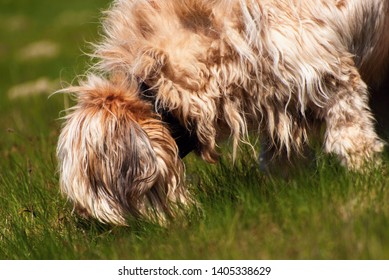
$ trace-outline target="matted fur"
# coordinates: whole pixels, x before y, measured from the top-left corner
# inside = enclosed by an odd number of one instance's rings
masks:
[[[170,111],[186,128],[197,136],[199,143],[199,152],[206,161],[217,161],[217,142],[229,135],[233,138],[234,156],[240,142],[246,142],[249,131],[257,131],[261,137],[267,138],[278,150],[299,151],[308,140],[311,118],[324,121],[326,125],[324,148],[326,152],[336,154],[341,162],[350,169],[359,169],[383,149],[383,144],[374,131],[374,121],[368,105],[368,90],[366,83],[378,82],[389,61],[389,0],[182,0],[116,0],[105,14],[103,41],[96,45],[94,56],[100,60],[94,67],[95,72],[106,76],[127,73],[120,78],[147,84],[155,98],[155,111],[162,109]],[[124,191],[143,189],[138,181],[150,167],[150,157],[154,169],[160,170],[159,164],[170,166],[181,163],[177,157],[177,149],[166,132],[153,139],[147,131],[147,123],[158,123],[152,107],[139,111],[133,108],[131,102],[141,102],[141,93],[133,90],[128,106],[111,111],[110,119],[88,112],[82,104],[84,94],[92,104],[95,97],[84,89],[91,86],[102,96],[108,82],[111,91],[120,90],[120,86],[107,81],[99,85],[94,76],[73,91],[78,92],[80,103],[73,114],[68,117],[67,124],[61,136],[59,148],[62,189],[91,215],[110,222],[123,222],[124,212],[137,213],[144,208],[138,202],[125,205],[127,197],[120,194]],[[112,176],[118,165],[99,165],[100,156],[93,162],[82,162],[93,153],[80,144],[85,142],[97,122],[102,130],[97,134],[93,146],[100,145],[109,134],[114,135],[105,146],[104,160],[116,162],[118,158],[131,157],[126,167],[138,169],[125,184],[118,186],[117,177]],[[176,193],[170,189],[181,189],[181,167],[174,174],[179,183],[169,181],[169,176],[157,181],[164,186],[162,194],[173,193],[166,201],[175,201]],[[84,170],[93,166],[97,168],[105,183],[102,190],[87,178],[95,176],[87,172],[80,177],[73,177],[69,169]],[[160,136],[166,138],[170,148],[163,156],[155,155],[155,143]],[[99,207],[90,207],[95,203],[93,195],[107,189],[112,190],[99,197],[106,197]],[[151,199],[151,208],[158,209],[162,204]],[[125,149],[117,149],[118,143],[132,143]],[[85,131],[85,134],[69,133],[76,130]],[[80,122],[86,113],[89,122]],[[126,133],[117,134],[123,127]],[[128,118],[118,118],[117,113]]]
[[[77,210],[87,216],[91,215],[103,222],[125,224],[129,213],[136,217],[141,216],[147,217],[153,220],[162,221],[169,215],[173,215],[172,203],[186,204],[188,198],[183,185],[183,165],[178,156],[175,141],[171,138],[170,133],[158,116],[154,114],[150,104],[138,98],[138,86],[119,75],[110,81],[91,75],[86,82],[81,82],[79,86],[66,89],[66,91],[77,93],[77,104],[66,117],[67,121],[60,136],[57,151],[60,164],[61,188],[76,205]]]

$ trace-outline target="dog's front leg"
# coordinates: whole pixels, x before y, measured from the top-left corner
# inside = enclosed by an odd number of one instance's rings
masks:
[[[376,159],[376,155],[383,150],[384,144],[377,135],[374,128],[374,119],[368,105],[368,94],[367,87],[354,67],[350,67],[342,73],[341,79],[328,79],[327,83],[327,87],[332,89],[333,94],[327,98],[323,111],[326,124],[326,128],[324,148],[326,152],[336,154],[340,160],[342,164],[352,170],[360,170],[366,163]]]

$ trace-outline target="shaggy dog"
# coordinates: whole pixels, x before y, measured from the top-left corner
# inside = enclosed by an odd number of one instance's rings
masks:
[[[286,153],[299,152],[308,140],[311,120],[323,121],[326,126],[324,137],[324,151],[336,155],[342,164],[351,170],[360,170],[383,149],[383,143],[374,131],[374,121],[368,105],[368,85],[378,82],[389,59],[389,0],[142,0],[116,0],[105,14],[103,40],[95,46],[94,56],[98,61],[84,80],[79,85],[63,90],[75,94],[78,103],[67,116],[58,144],[61,189],[82,213],[107,223],[124,224],[129,216],[144,217],[161,221],[174,215],[178,207],[192,202],[184,183],[184,167],[180,157],[195,149],[207,162],[216,162],[218,156],[217,143],[230,136],[232,140],[234,159],[239,143],[247,142],[248,133],[254,131],[277,149]]]

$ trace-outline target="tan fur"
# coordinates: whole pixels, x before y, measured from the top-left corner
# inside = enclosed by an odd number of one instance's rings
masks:
[[[109,81],[93,76],[89,76],[87,81],[83,82],[77,87],[72,87],[65,90],[71,92],[77,92],[77,105],[66,118],[67,122],[60,136],[58,146],[58,157],[60,162],[61,184],[61,189],[76,205],[76,209],[87,215],[91,215],[104,222],[125,224],[129,213],[136,217],[143,216],[160,221],[173,214],[172,204],[177,203],[186,204],[188,198],[183,185],[183,165],[177,154],[177,147],[168,130],[165,126],[153,112],[150,104],[139,99],[137,85],[133,83],[128,83],[125,78],[114,77],[114,81]]]
[[[156,100],[155,109],[162,108],[169,111],[190,131],[196,134],[200,144],[199,151],[205,160],[212,162],[218,160],[217,142],[230,134],[233,140],[234,157],[239,143],[246,142],[249,131],[257,131],[261,137],[267,138],[278,150],[299,151],[307,143],[310,130],[307,114],[326,123],[324,150],[337,155],[342,163],[350,169],[360,169],[368,161],[374,160],[376,154],[382,150],[383,144],[374,131],[374,120],[368,106],[368,90],[366,83],[378,82],[389,62],[389,0],[383,0],[185,0],[116,0],[105,15],[103,40],[96,47],[94,55],[99,59],[93,70],[103,75],[115,76],[119,73],[127,73],[119,78],[128,81],[141,81],[150,87]],[[92,215],[110,222],[123,221],[124,212],[137,213],[145,205],[137,200],[127,205],[123,198],[119,198],[120,208],[113,207],[115,192],[111,185],[117,185],[117,178],[111,174],[118,165],[109,166],[99,165],[99,173],[104,184],[103,190],[107,189],[108,203],[116,212],[110,212],[102,206],[96,210],[84,201],[96,184],[87,180],[94,174],[85,173],[80,178],[70,176],[76,172],[67,172],[72,162],[81,171],[97,163],[80,162],[82,154],[85,158],[92,153],[79,144],[85,142],[88,134],[69,133],[78,129],[88,131],[98,119],[101,131],[93,136],[99,146],[107,136],[112,136],[105,146],[107,159],[115,161],[119,158],[128,156],[133,158],[126,167],[136,166],[138,171],[123,188],[140,189],[137,177],[150,169],[149,161],[152,157],[151,170],[159,170],[162,164],[171,167],[176,163],[173,182],[156,171],[146,189],[158,181],[162,186],[161,196],[172,193],[167,201],[176,201],[177,194],[170,189],[181,190],[182,165],[177,156],[177,149],[150,106],[137,107],[131,103],[141,102],[140,93],[133,89],[123,91],[120,82],[105,81],[97,84],[94,77],[79,88],[69,90],[78,92],[80,103],[69,118],[60,139],[59,150],[63,190],[77,203],[81,204]],[[133,99],[118,109],[96,115],[95,108],[104,90],[121,92],[113,98],[128,96],[129,90]],[[165,131],[154,138],[147,132],[149,122]],[[154,142],[164,136],[168,152],[161,150],[159,155]],[[108,127],[119,121],[129,134],[116,135],[116,130]],[[117,144],[130,141],[135,148],[117,149]],[[82,105],[84,95],[89,96],[87,101],[94,104],[91,110]],[[109,212],[109,219],[102,218],[104,210]],[[167,204],[151,203],[153,209],[158,207]],[[140,153],[140,145],[147,148]],[[137,160],[130,153],[140,156]],[[92,85],[93,90],[85,90]],[[98,93],[96,98],[91,92]]]

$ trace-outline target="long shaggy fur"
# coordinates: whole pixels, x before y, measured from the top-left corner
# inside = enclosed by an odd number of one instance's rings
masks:
[[[77,93],[79,103],[67,119],[58,148],[61,170],[62,189],[72,200],[89,214],[107,222],[123,223],[126,213],[136,214],[153,209],[168,213],[170,202],[185,201],[186,192],[182,186],[182,165],[177,155],[177,148],[167,129],[154,112],[166,109],[191,133],[199,139],[198,151],[205,160],[212,162],[217,160],[217,143],[228,136],[232,136],[235,156],[239,143],[246,141],[249,131],[256,131],[279,150],[299,151],[308,140],[311,118],[325,122],[324,151],[336,154],[341,162],[350,169],[359,169],[383,149],[383,144],[374,131],[374,121],[368,105],[368,88],[366,84],[378,83],[389,61],[389,0],[180,0],[116,0],[105,15],[103,40],[96,47],[94,55],[99,61],[94,67],[95,72],[109,78],[105,80],[92,76],[78,87],[67,90]],[[143,99],[140,84],[147,85],[155,101],[154,108]],[[157,135],[151,127],[159,128]]]
[[[143,216],[154,220],[161,221],[173,214],[172,203],[186,204],[188,198],[183,185],[183,165],[177,154],[177,147],[168,130],[147,102],[140,100],[137,85],[124,77],[114,77],[114,81],[108,81],[96,76],[90,76],[87,81],[81,82],[80,86],[66,89],[66,91],[77,92],[77,104],[66,117],[67,121],[60,136],[58,146],[58,156],[60,163],[61,185],[62,191],[68,195],[70,199],[76,203],[77,210],[87,216],[91,215],[104,222],[120,224],[125,224],[129,213],[136,217]]]

